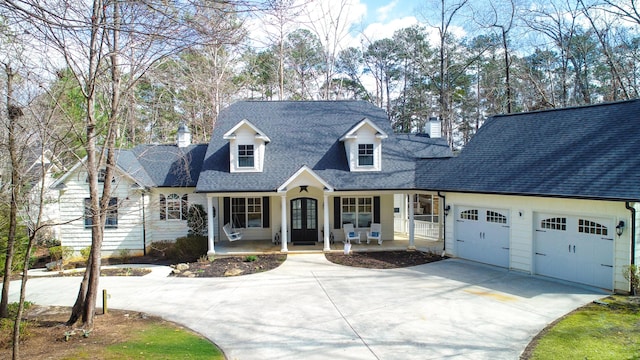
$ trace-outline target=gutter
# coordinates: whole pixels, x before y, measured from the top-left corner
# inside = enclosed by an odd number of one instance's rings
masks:
[[[442,213],[443,217],[443,257],[446,251],[446,217],[444,213],[445,212]],[[447,205],[446,204],[446,196],[441,194],[441,191],[438,191],[437,194],[439,198],[442,198],[442,209],[445,209]]]
[[[631,239],[631,265],[635,265],[636,249],[636,209],[630,205],[632,204],[628,200],[625,204],[626,209],[630,210],[631,216],[631,225],[630,229]]]

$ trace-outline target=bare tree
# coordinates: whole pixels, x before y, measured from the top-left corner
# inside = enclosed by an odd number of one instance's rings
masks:
[[[89,210],[92,223],[92,245],[87,267],[68,324],[76,322],[81,314],[84,329],[92,330],[98,288],[103,230],[110,201],[111,182],[115,165],[116,135],[121,125],[122,104],[121,99],[124,92],[131,90],[139,78],[156,62],[170,55],[201,42],[192,11],[200,8],[189,3],[176,2],[169,5],[151,0],[136,2],[97,0],[73,3],[65,2],[44,5],[37,0],[9,0],[0,4],[0,8],[6,9],[15,27],[23,31],[35,34],[39,43],[57,52],[58,57],[76,80],[84,98],[84,132],[81,140],[86,153],[85,167],[88,175],[90,205]],[[100,188],[98,184],[98,173],[102,166],[106,166],[104,186]]]

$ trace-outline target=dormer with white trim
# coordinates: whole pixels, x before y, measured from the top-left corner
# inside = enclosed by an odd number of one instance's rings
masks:
[[[249,121],[245,119],[241,121],[229,131],[223,135],[223,138],[229,141],[230,157],[230,172],[234,173],[241,172],[263,172],[264,158],[266,146],[271,140],[265,134]]]
[[[344,143],[347,158],[349,163],[350,171],[355,172],[370,172],[382,170],[382,140],[388,138],[388,135],[369,119],[365,118],[352,128],[343,136],[339,139]]]

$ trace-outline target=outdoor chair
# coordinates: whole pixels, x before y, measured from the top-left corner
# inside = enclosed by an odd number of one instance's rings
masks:
[[[370,231],[366,233],[367,239],[367,244],[369,244],[371,240],[377,240],[378,244],[380,245],[382,244],[381,231],[381,224],[373,223],[372,222],[370,229]]]
[[[355,231],[353,224],[349,223],[345,223],[347,224],[343,224],[343,228],[345,235],[345,242],[350,244],[352,240],[356,240],[359,245],[361,242],[360,237],[360,233]]]
[[[228,223],[223,226],[223,230],[229,240],[230,241],[242,240],[242,233],[236,230],[232,229],[231,225],[232,224]]]

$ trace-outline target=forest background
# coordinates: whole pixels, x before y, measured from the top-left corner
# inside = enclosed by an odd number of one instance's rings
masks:
[[[99,274],[102,233],[109,207],[117,150],[141,144],[174,143],[179,123],[188,126],[195,142],[207,143],[221,109],[238,100],[366,100],[385,110],[395,132],[421,132],[426,121],[434,117],[441,120],[443,135],[455,151],[464,147],[490,115],[568,107],[638,98],[640,68],[640,10],[634,0],[426,0],[422,1],[334,0],[5,0],[0,2],[0,95],[5,101],[0,110],[0,262],[4,274],[0,318],[7,316],[8,273],[27,265],[32,245],[51,241],[48,229],[54,225],[43,218],[47,172],[60,173],[82,160],[90,192],[90,203],[85,211],[91,218],[92,244],[87,267],[69,323],[82,319],[84,329],[92,328]]]

